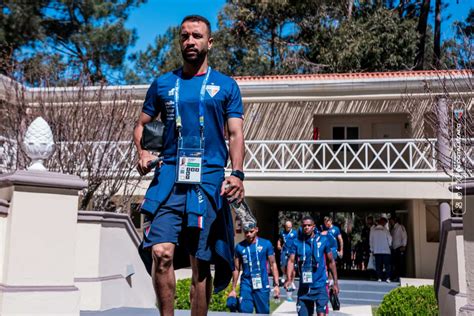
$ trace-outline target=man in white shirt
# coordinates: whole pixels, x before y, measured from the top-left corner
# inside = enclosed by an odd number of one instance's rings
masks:
[[[407,241],[407,233],[405,227],[399,222],[399,218],[396,216],[391,216],[389,221],[391,229],[392,243],[392,275],[394,279],[398,279],[405,276],[405,257]]]
[[[379,219],[378,224],[375,228],[371,230],[370,235],[370,247],[371,253],[375,255],[376,270],[378,282],[381,282],[383,277],[383,269],[385,266],[386,278],[386,282],[390,284],[391,270],[391,252],[392,238],[387,228],[386,229],[387,219],[383,217]]]

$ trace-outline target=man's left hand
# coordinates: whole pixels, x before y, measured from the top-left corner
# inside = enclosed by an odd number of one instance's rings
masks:
[[[244,189],[243,182],[238,178],[234,176],[228,176],[223,182],[221,188],[221,195],[225,196],[228,200],[232,201],[236,201],[237,203],[241,203],[244,198]]]
[[[273,294],[274,298],[279,298],[280,296],[280,289],[278,285],[277,284],[274,288],[274,292]]]
[[[333,289],[335,294],[337,295],[339,294],[339,290],[338,283],[334,283],[332,286]]]

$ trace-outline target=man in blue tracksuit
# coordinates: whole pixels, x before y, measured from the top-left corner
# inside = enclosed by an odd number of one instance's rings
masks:
[[[297,237],[297,232],[291,227],[293,226],[291,221],[287,220],[284,224],[283,229],[279,233],[279,238],[277,242],[277,248],[280,252],[280,268],[285,276],[287,272],[286,270],[288,257],[289,255],[289,251],[293,243],[293,240]]]
[[[152,276],[160,314],[165,316],[174,314],[175,279],[174,269],[190,263],[192,270],[191,309],[192,315],[206,315],[211,294],[211,280],[210,265],[214,264],[216,268],[214,282],[215,290],[219,291],[226,287],[231,278],[233,269],[233,226],[227,199],[241,201],[244,196],[243,179],[244,140],[243,133],[243,105],[238,85],[233,79],[208,66],[208,52],[213,43],[209,21],[202,16],[193,15],[183,18],[179,35],[183,66],[177,70],[161,75],[150,86],[134,132],[134,140],[139,156],[139,170],[143,175],[150,171],[148,163],[157,157],[143,149],[140,142],[144,126],[158,117],[165,125],[163,137],[162,164],[155,171],[155,175],[146,194],[141,208],[148,226],[144,231],[143,243],[140,247],[140,254]],[[232,174],[224,179],[224,171],[230,155]],[[229,141],[229,151],[226,145],[226,133]]]
[[[269,314],[270,310],[270,290],[269,277],[267,267],[268,262],[273,278],[274,297],[279,297],[278,270],[275,259],[273,246],[270,241],[257,236],[258,229],[253,222],[243,227],[245,235],[245,240],[239,243],[235,249],[235,269],[233,275],[232,290],[229,294],[229,297],[236,297],[236,288],[239,275],[242,270],[240,285],[239,312],[244,313],[253,313],[254,308],[257,314]]]
[[[334,259],[341,258],[343,257],[343,240],[341,232],[339,228],[333,224],[333,220],[331,216],[327,216],[325,217],[324,218],[324,229],[323,233],[325,234],[329,234],[335,238],[337,242],[336,245],[332,247]]]
[[[329,239],[327,235],[318,234],[314,233],[315,225],[314,221],[309,215],[302,219],[301,225],[303,232],[293,243],[290,253],[287,269],[289,275],[291,275],[295,262],[297,262],[300,276],[300,282],[297,297],[297,311],[299,316],[313,315],[315,304],[318,316],[326,314],[326,306],[329,300],[327,288],[327,281],[325,253],[329,260],[329,266],[334,277],[333,289],[337,295],[339,291],[336,267],[331,248],[329,243]],[[286,280],[285,289],[290,285],[292,280]]]

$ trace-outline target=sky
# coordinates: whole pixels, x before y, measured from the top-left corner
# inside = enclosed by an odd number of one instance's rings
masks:
[[[215,30],[217,26],[217,16],[219,12],[225,4],[226,0],[148,0],[148,2],[132,10],[126,25],[130,28],[135,28],[137,32],[138,38],[135,46],[128,52],[134,52],[140,50],[145,50],[148,45],[153,43],[157,35],[164,34],[169,27],[178,25],[186,15],[197,14],[204,16],[211,22],[211,27]],[[465,20],[468,14],[470,8],[474,8],[474,0],[443,0],[443,3],[449,3],[448,7],[442,13],[443,22],[442,23],[442,40],[452,37],[453,33],[452,24],[455,20]],[[429,23],[433,25],[434,15],[433,11],[429,17]],[[436,0],[431,0],[433,6]]]
[[[126,24],[127,27],[136,29],[138,37],[135,45],[130,51],[144,50],[149,44],[153,44],[157,35],[164,34],[169,27],[178,26],[184,17],[191,14],[196,14],[204,16],[210,21],[212,30],[215,30],[217,26],[217,19],[218,13],[225,4],[226,0],[148,0],[148,2],[132,10]]]

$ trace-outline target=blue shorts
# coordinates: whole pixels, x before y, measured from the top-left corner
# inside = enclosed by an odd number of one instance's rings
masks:
[[[316,303],[316,309],[317,313],[326,313],[326,307],[328,303],[329,299],[327,290],[326,286],[322,286],[324,287],[314,288],[310,289],[309,293],[298,297],[297,304],[297,311],[299,316],[308,316],[313,315],[314,311],[314,306]]]
[[[283,251],[281,252],[280,261],[280,265],[281,269],[285,268],[286,270],[289,255],[287,251]]]
[[[210,261],[212,257],[212,252],[209,241],[209,234],[212,225],[216,217],[216,213],[212,205],[207,197],[205,197],[207,202],[207,215],[204,219],[203,229],[187,227],[187,217],[185,212],[186,204],[187,184],[175,184],[170,195],[164,203],[159,208],[149,227],[144,229],[144,234],[143,247],[147,248],[160,243],[172,243],[176,245],[182,246],[192,255],[201,260]]]
[[[257,290],[249,290],[241,288],[240,292],[239,305],[239,313],[253,313],[254,307],[257,314],[270,314],[270,291],[265,289]]]

